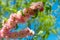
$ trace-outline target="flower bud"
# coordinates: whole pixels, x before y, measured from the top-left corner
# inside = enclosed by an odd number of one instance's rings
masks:
[[[33,30],[30,30],[30,34],[29,35],[31,36],[35,34]]]

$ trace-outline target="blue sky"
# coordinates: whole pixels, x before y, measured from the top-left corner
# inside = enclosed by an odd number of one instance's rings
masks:
[[[52,11],[52,15],[56,16],[56,25],[55,23],[56,28],[60,28],[60,14],[59,16],[60,12],[60,7],[59,9],[58,5],[59,7],[58,0],[55,1],[57,2],[53,3],[52,7],[53,13]],[[59,34],[55,35],[52,33],[51,33],[48,38],[48,40],[60,40],[60,39],[58,39],[57,35]],[[52,1],[51,0],[51,2],[52,2]]]

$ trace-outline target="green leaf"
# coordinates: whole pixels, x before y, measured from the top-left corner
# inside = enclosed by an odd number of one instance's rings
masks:
[[[18,25],[16,24],[15,30],[18,29]]]
[[[38,15],[38,13],[35,13],[34,17],[33,15],[32,18],[35,19]]]
[[[4,40],[4,38],[1,39]]]
[[[55,21],[55,20],[54,16],[50,15],[46,15],[39,18],[41,19],[39,20],[42,24],[43,23],[44,26],[46,27],[50,27],[54,25]]]
[[[34,40],[38,40],[38,36],[34,36],[33,39]]]
[[[17,11],[17,10],[13,8],[12,7],[11,12],[16,13]]]
[[[40,0],[45,3],[46,2],[48,1],[46,0]]]
[[[43,30],[43,26],[41,24],[36,31],[37,33],[41,30]]]
[[[53,0],[53,2],[56,2],[56,0]]]
[[[48,38],[49,34],[45,34],[42,38],[44,39]]]
[[[35,13],[32,17],[34,20],[37,16],[38,17],[39,10],[35,10]]]
[[[42,35],[43,33],[43,31],[41,29],[38,33],[38,35]]]
[[[55,29],[50,30],[55,34],[57,34],[57,30]]]
[[[2,23],[0,23],[0,30],[2,27]]]

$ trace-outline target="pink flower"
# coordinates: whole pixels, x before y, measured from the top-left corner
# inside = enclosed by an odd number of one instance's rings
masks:
[[[6,39],[11,38],[15,38],[13,39],[20,37],[21,38],[25,37],[29,35],[32,36],[30,35],[34,35],[34,31],[33,31],[30,29],[28,27],[23,30],[22,30],[18,32],[9,32],[7,28],[5,26],[0,32],[1,36],[0,34],[0,39],[1,37],[4,38],[8,38]]]
[[[8,29],[12,29],[15,28],[17,23],[13,21],[11,22],[12,21],[8,21],[7,24],[8,26],[7,27]]]
[[[0,40],[2,38],[1,35],[1,30],[0,33]]]
[[[27,21],[28,17],[27,18],[25,14],[25,16],[23,16],[21,11],[20,10],[17,14],[17,19],[19,23],[25,23]],[[27,16],[28,16],[29,15],[27,15]]]
[[[24,15],[28,15],[30,17],[32,15],[34,15],[34,10],[33,12],[32,8],[24,8],[23,11]]]
[[[9,34],[11,35],[6,35],[10,38],[18,38],[18,32],[10,32]]]
[[[29,7],[32,8],[30,9],[37,10],[37,6],[35,5],[33,5]]]
[[[9,21],[10,21],[13,22],[11,21],[18,23],[17,16],[16,12],[14,15],[14,13],[10,15]]]
[[[17,14],[17,19],[19,23],[23,23],[26,22],[25,19],[25,18],[26,17],[22,16],[22,12],[20,11],[18,11]]]
[[[25,17],[23,16],[22,16],[18,19],[19,23],[25,23],[26,21]]]
[[[1,36],[4,37],[6,34],[7,36],[7,34],[9,31],[10,30],[6,28],[8,27],[3,27],[0,32],[1,32]]]
[[[35,34],[34,31],[27,27],[25,30],[27,34],[28,32],[28,36],[29,35],[31,36]]]
[[[34,10],[40,9],[38,10],[43,11],[43,2],[36,2],[35,4],[35,2],[31,4],[30,8]]]
[[[22,14],[21,10],[20,12],[19,10],[16,15],[17,15],[16,18],[17,16],[17,20],[21,18]]]

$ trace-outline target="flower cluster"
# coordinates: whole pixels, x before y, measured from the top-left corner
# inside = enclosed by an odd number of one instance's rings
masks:
[[[43,11],[44,9],[44,7],[43,2],[33,2],[30,7],[31,9],[35,10],[39,9],[37,10]]]
[[[23,11],[19,11],[16,13],[12,13],[7,21],[2,23],[2,27],[3,26],[1,30],[0,31],[0,39],[2,36],[2,38],[6,37],[4,38],[14,38],[21,37],[21,38],[25,37],[29,35],[32,36],[30,35],[34,35],[34,31],[28,28],[25,29],[18,32],[12,32],[12,33],[9,31],[16,27],[17,22],[18,23],[22,23],[27,22],[31,15],[32,17],[35,13],[34,9],[35,10],[39,10],[38,9],[41,11],[43,11],[43,3],[42,2],[38,2],[36,3],[32,3],[30,7],[28,8],[24,8]]]
[[[16,38],[20,37],[21,38],[25,37],[29,35],[29,36],[34,35],[34,31],[28,28],[25,28],[25,29],[18,32],[9,32],[5,34],[4,33],[4,38]]]

